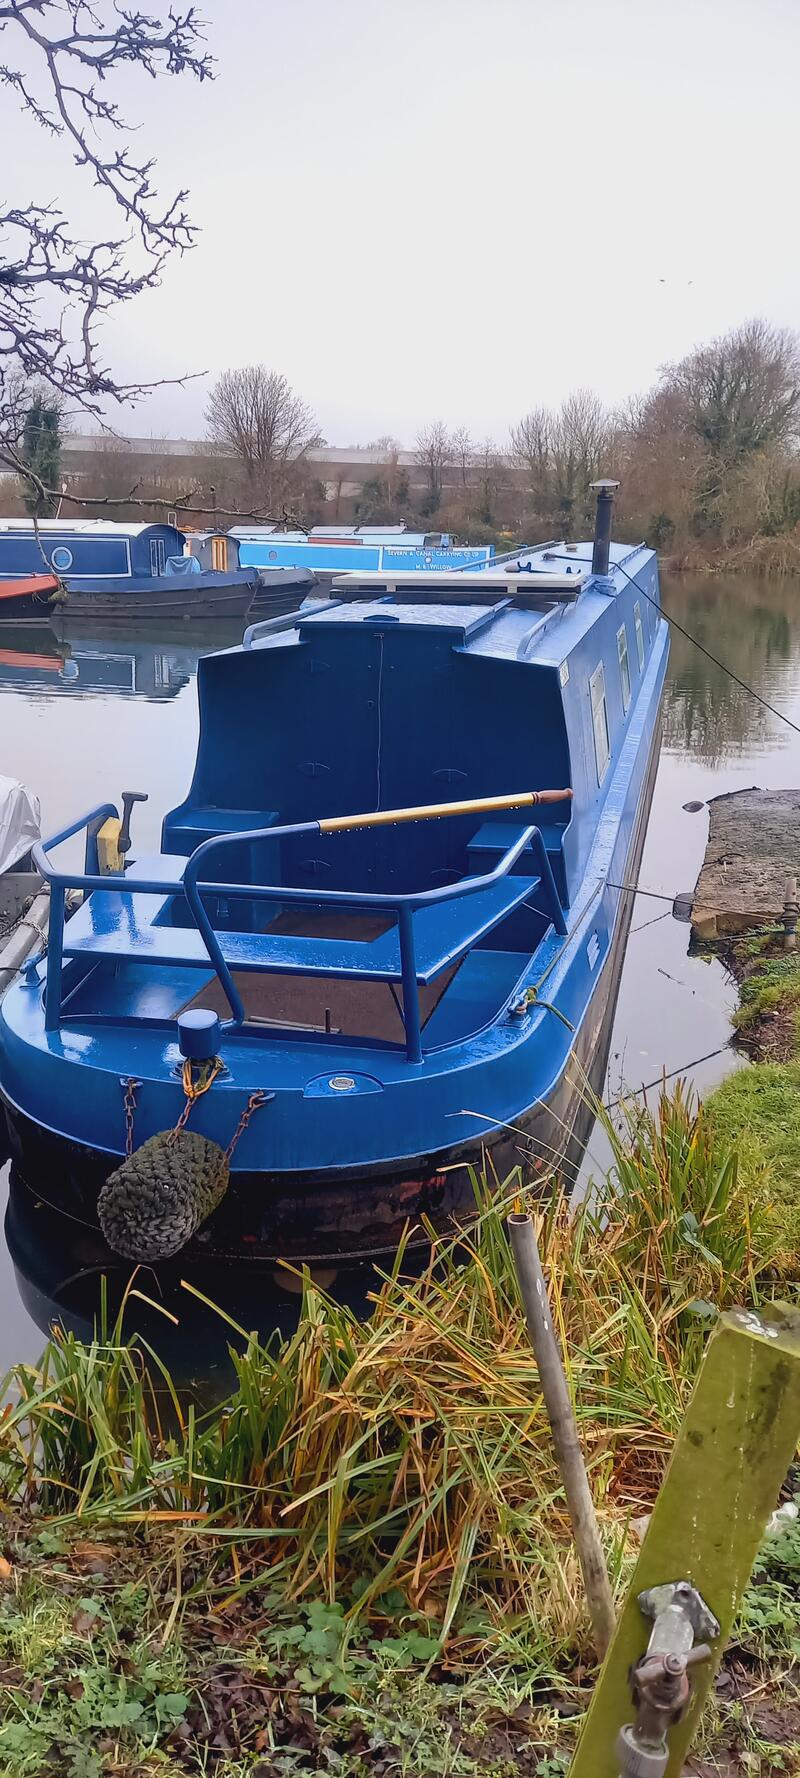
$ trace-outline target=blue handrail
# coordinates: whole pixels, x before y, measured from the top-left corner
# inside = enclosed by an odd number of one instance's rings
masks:
[[[292,888],[281,886],[247,886],[247,895],[283,903],[330,904],[355,908],[390,911],[397,914],[399,933],[407,1055],[410,1062],[420,1063],[422,1059],[420,1016],[414,952],[413,913],[421,907],[459,898],[490,887],[508,873],[537,830],[533,825],[523,830],[491,872],[430,890],[394,895],[384,893]],[[211,852],[227,845],[255,843],[267,837],[272,840],[321,831],[318,821],[216,836],[201,843],[191,855],[183,875],[183,892],[229,1003],[234,1018],[223,1028],[238,1029],[245,1021],[245,1008],[202,900],[203,890],[225,895],[241,893],[243,886],[198,883],[199,867]]]
[[[524,827],[491,871],[425,891],[397,894],[199,880],[200,868],[211,852],[233,844],[254,843],[321,831],[318,821],[213,836],[200,844],[188,858],[180,885],[171,880],[132,878],[122,873],[59,871],[50,858],[48,851],[87,829],[86,858],[97,864],[96,836],[100,824],[118,813],[113,803],[96,807],[51,838],[32,847],[33,860],[42,878],[49,882],[51,895],[46,978],[46,1030],[59,1028],[66,889],[79,888],[85,893],[122,891],[132,894],[183,894],[234,1016],[222,1028],[237,1031],[246,1021],[245,1008],[201,897],[205,894],[277,901],[283,905],[310,904],[393,912],[398,922],[407,1057],[414,1064],[422,1061],[421,1029],[414,949],[413,913],[422,908],[483,891],[508,874],[530,842],[533,848],[540,877],[550,904],[550,916],[557,932],[566,933],[566,924],[540,829],[534,825]]]

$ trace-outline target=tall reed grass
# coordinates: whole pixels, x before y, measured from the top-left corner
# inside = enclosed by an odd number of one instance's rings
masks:
[[[324,1592],[363,1611],[398,1586],[411,1607],[431,1614],[443,1638],[473,1610],[535,1613],[551,1648],[574,1638],[582,1620],[579,1579],[534,1364],[529,1352],[504,1218],[524,1185],[515,1175],[497,1192],[475,1178],[476,1220],[448,1240],[434,1239],[423,1276],[404,1278],[402,1252],[376,1292],[371,1317],[364,1323],[305,1279],[298,1332],[274,1346],[242,1331],[233,1346],[237,1385],[226,1402],[202,1417],[184,1409],[149,1348],[125,1337],[123,1316],[86,1345],[65,1333],[53,1336],[38,1367],[17,1365],[6,1380],[0,1435],[0,1482],[7,1502],[22,1500],[48,1515],[197,1525],[217,1550],[230,1539],[291,1598]],[[714,1314],[732,1301],[756,1301],[768,1259],[768,1238],[756,1209],[739,1184],[735,1155],[716,1152],[701,1108],[680,1085],[662,1096],[655,1111],[629,1107],[615,1123],[600,1109],[614,1160],[610,1172],[572,1212],[555,1179],[536,1204],[551,1301],[604,1533],[614,1554],[629,1517],[652,1502]],[[158,1399],[166,1385],[171,1401],[170,1428],[162,1423]]]

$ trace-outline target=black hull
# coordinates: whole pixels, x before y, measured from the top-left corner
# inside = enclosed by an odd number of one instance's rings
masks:
[[[40,600],[29,594],[24,594],[17,597],[3,599],[0,605],[0,629],[6,627],[23,628],[50,628],[52,624],[52,616],[53,608],[48,600]]]
[[[471,1169],[484,1169],[500,1182],[519,1166],[526,1181],[543,1183],[556,1171],[571,1181],[595,1120],[584,1082],[597,1094],[602,1091],[634,896],[622,896],[611,948],[573,1047],[572,1058],[547,1101],[540,1101],[514,1118],[515,1127],[476,1135],[472,1142],[398,1165],[316,1176],[237,1172],[219,1210],[176,1260],[158,1267],[162,1274],[244,1260],[274,1266],[279,1259],[325,1265],[391,1255],[407,1226],[425,1216],[441,1231],[468,1215],[475,1204]],[[82,1265],[106,1268],[120,1264],[106,1245],[96,1221],[97,1193],[116,1159],[49,1133],[5,1102],[12,1157],[12,1205],[27,1199],[61,1224],[61,1249]],[[637,880],[659,755],[660,729],[657,725],[636,827],[627,858],[626,881]],[[13,1255],[13,1217],[6,1228]]]
[[[85,628],[100,628],[102,633],[110,626],[152,621],[178,623],[216,619],[246,619],[256,591],[252,582],[236,580],[214,584],[205,583],[198,577],[175,576],[137,589],[125,587],[114,590],[71,588],[65,602],[52,609],[51,624],[59,639]]]

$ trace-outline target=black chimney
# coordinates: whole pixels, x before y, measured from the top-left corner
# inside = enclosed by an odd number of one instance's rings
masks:
[[[614,500],[614,495],[619,485],[617,480],[602,479],[590,485],[597,495],[597,500],[592,562],[592,573],[604,577],[608,575]]]

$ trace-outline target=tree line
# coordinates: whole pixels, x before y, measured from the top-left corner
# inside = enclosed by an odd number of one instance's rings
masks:
[[[507,441],[474,440],[466,427],[450,428],[439,418],[420,427],[410,453],[390,434],[369,442],[372,469],[355,491],[347,486],[347,465],[332,466],[325,481],[309,452],[324,442],[314,411],[279,372],[262,364],[224,371],[211,389],[206,406],[207,446],[187,491],[185,470],[164,461],[148,471],[154,517],[170,499],[179,506],[190,494],[195,512],[260,514],[306,525],[331,519],[377,524],[403,522],[451,530],[461,537],[502,542],[585,536],[592,526],[591,482],[604,475],[620,480],[618,528],[622,535],[643,536],[666,555],[692,560],[764,555],[768,566],[800,562],[800,339],[757,318],[663,368],[653,389],[615,411],[588,390],[572,391],[558,407],[533,406],[511,426]],[[41,481],[53,488],[60,473],[58,404],[39,389],[27,410],[20,450]],[[92,479],[98,502],[130,480],[131,464],[107,442],[98,452]],[[139,485],[139,506],[148,504],[148,487]],[[36,510],[54,510],[39,496]]]

